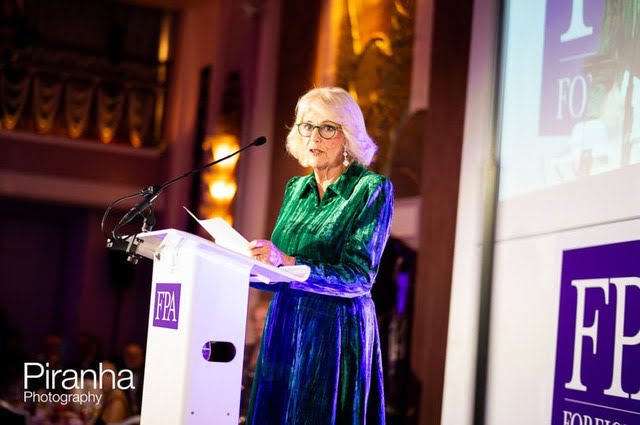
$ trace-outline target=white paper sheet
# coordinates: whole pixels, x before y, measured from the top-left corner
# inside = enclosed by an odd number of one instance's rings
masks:
[[[183,207],[208,233],[215,239],[215,243],[225,248],[244,255],[250,256],[250,252],[248,248],[249,241],[245,238],[225,221],[219,217],[203,220],[198,219],[193,213],[183,206]]]
[[[251,256],[248,246],[249,241],[245,238],[224,220],[218,217],[210,219],[202,220],[198,219],[193,213],[183,206],[183,207],[210,235],[215,239],[215,243],[223,247],[246,256]],[[297,280],[302,282],[306,281],[310,274],[310,268],[304,265],[282,266],[281,269],[297,277]]]

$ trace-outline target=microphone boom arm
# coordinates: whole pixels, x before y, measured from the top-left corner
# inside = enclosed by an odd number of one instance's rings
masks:
[[[213,161],[198,168],[191,170],[160,185],[149,186],[143,189],[139,194],[145,198],[139,202],[125,214],[112,231],[112,238],[116,240],[123,240],[124,238],[116,233],[119,228],[130,222],[139,214],[144,217],[144,222],[142,230],[144,232],[150,231],[155,224],[155,217],[152,208],[152,203],[160,194],[165,188],[182,179],[200,172],[208,168],[232,157],[253,146],[259,146],[267,142],[266,137],[262,136],[257,138],[251,143],[224,157]],[[142,212],[148,209],[150,211],[144,215]],[[107,208],[106,215],[111,208]]]

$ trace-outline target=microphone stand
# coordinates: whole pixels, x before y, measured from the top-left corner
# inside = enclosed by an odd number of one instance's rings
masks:
[[[251,143],[232,153],[224,157],[187,172],[160,185],[149,186],[141,190],[140,193],[123,197],[116,200],[108,207],[103,216],[101,226],[103,233],[107,239],[107,248],[122,251],[128,254],[127,262],[128,261],[136,265],[140,257],[137,253],[137,248],[142,241],[137,235],[129,236],[118,233],[119,229],[130,222],[138,215],[143,217],[142,233],[151,231],[157,222],[152,207],[152,203],[160,194],[165,188],[184,178],[200,172],[208,168],[232,157],[253,146],[260,146],[267,142],[266,137],[262,136],[256,139]],[[106,220],[111,209],[120,201],[134,196],[143,196],[142,200],[127,212],[113,229],[110,236],[106,233],[104,228]]]

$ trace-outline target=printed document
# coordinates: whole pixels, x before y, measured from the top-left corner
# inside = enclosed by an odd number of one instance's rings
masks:
[[[183,206],[183,207],[210,235],[215,239],[215,243],[227,249],[243,255],[250,256],[250,251],[248,248],[249,241],[245,238],[224,220],[219,217],[203,220],[198,219],[190,210]],[[310,268],[305,265],[300,265],[296,266],[282,266],[281,269],[297,277],[301,281],[305,281],[308,277],[310,273]]]

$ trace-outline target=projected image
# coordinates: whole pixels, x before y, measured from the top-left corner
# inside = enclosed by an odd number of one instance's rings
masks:
[[[556,0],[546,2],[510,2],[507,17],[502,133],[502,170],[501,199],[506,198],[622,168],[640,162],[640,0]]]

